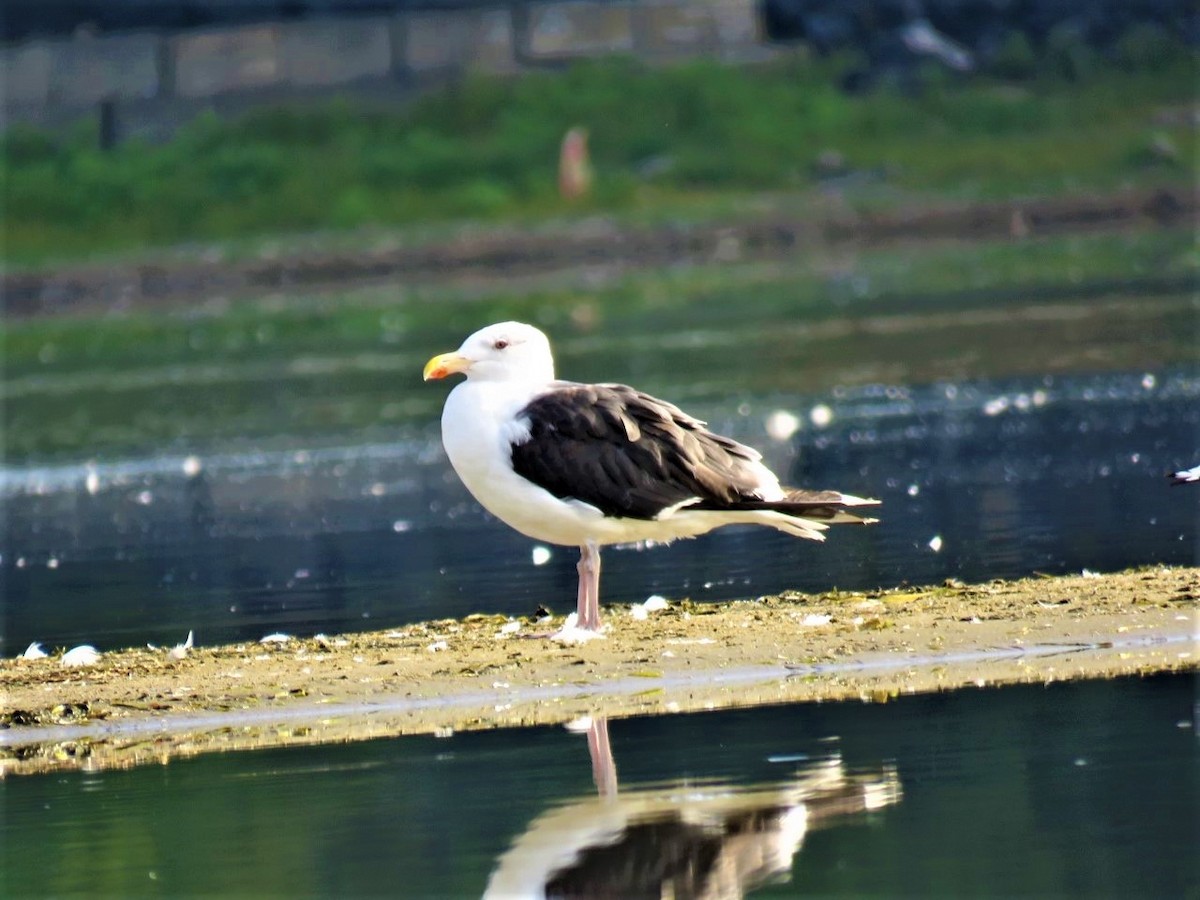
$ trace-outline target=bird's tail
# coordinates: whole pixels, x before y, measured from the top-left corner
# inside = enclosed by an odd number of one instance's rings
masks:
[[[771,504],[771,508],[781,512],[831,524],[874,524],[878,519],[855,511],[860,507],[880,506],[881,501],[870,498],[864,498],[831,490],[817,491],[791,489],[786,491],[784,499]]]
[[[856,511],[860,507],[881,505],[879,500],[859,497],[831,490],[819,491],[788,489],[782,498],[777,500],[762,500],[748,499],[734,502],[723,508],[742,510],[769,510],[830,525],[835,524],[873,524],[879,520]]]
[[[831,490],[823,491],[792,489],[786,490],[782,498],[771,500],[744,499],[718,507],[729,522],[766,525],[797,536],[812,540],[824,541],[824,533],[831,524],[873,524],[879,520],[857,510],[862,507],[879,506],[880,500],[863,498]]]

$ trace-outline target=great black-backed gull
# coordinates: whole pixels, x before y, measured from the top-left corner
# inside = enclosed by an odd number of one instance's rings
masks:
[[[880,502],[831,491],[785,490],[756,450],[707,430],[704,423],[671,404],[621,384],[585,384],[556,380],[549,340],[539,329],[523,323],[505,322],[489,326],[469,336],[457,351],[436,356],[424,366],[425,381],[459,373],[467,377],[448,394],[441,420],[443,442],[451,464],[469,491],[489,512],[524,535],[543,542],[580,547],[576,628],[594,632],[600,629],[599,590],[600,546],[693,537],[725,525],[752,524],[769,526],[798,537],[821,541],[829,524],[876,522],[853,509]]]

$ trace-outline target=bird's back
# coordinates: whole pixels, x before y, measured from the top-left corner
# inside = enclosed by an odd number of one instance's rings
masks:
[[[678,407],[624,385],[562,383],[534,397],[519,414],[528,424],[529,438],[513,444],[511,456],[515,471],[561,498],[573,498],[595,506],[608,516],[654,519],[665,510],[683,502],[723,505],[749,499],[762,500],[783,497],[776,477],[760,463],[760,453],[731,439],[710,432],[701,421],[682,412]]]

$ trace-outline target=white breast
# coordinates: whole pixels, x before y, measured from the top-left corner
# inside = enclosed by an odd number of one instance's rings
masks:
[[[448,397],[442,415],[443,442],[452,466],[470,492],[488,511],[519,532],[544,542],[579,546],[593,537],[589,525],[605,518],[592,506],[572,501],[563,501],[516,474],[511,465],[511,445],[529,437],[528,424],[514,419],[538,390],[523,385],[467,381],[457,386]]]

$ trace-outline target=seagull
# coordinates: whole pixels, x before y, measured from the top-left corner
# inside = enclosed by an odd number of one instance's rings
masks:
[[[1200,464],[1190,469],[1177,471],[1168,475],[1171,485],[1179,485],[1189,483],[1200,483]]]
[[[540,542],[579,547],[577,611],[569,627],[597,634],[601,628],[599,604],[600,548],[605,545],[668,541],[700,535],[725,525],[748,524],[768,526],[800,538],[821,541],[829,524],[877,522],[856,510],[880,502],[829,490],[817,491],[783,488],[755,450],[706,429],[705,424],[672,404],[620,383],[588,384],[557,380],[550,344],[544,332],[521,322],[503,322],[486,327],[467,337],[458,350],[432,357],[423,369],[424,381],[460,374],[466,377],[447,396],[441,419],[443,445],[452,466],[471,494],[492,514],[517,531]]]

